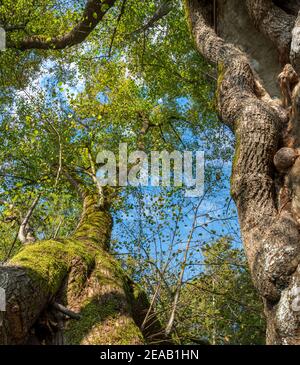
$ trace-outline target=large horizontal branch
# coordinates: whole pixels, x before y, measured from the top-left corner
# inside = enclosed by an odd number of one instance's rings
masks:
[[[289,62],[289,53],[292,36],[292,31],[295,20],[294,16],[286,13],[285,11],[273,4],[272,0],[246,0],[247,9],[250,16],[257,29],[258,29],[271,40],[279,52],[280,60],[283,65]]]
[[[0,266],[0,284],[6,295],[6,308],[5,312],[0,313],[2,321],[0,328],[0,345],[17,345],[31,343],[34,338],[41,341],[34,329],[41,315],[53,310],[53,299],[63,301],[65,305],[55,304],[54,308],[78,320],[65,323],[64,336],[67,344],[142,344],[144,340],[142,335],[134,320],[131,309],[135,301],[133,294],[128,286],[128,278],[114,258],[102,250],[91,247],[87,242],[71,238],[61,241],[40,241],[33,245],[27,245],[5,266]]]
[[[33,36],[26,38],[20,42],[16,47],[22,50],[33,49],[63,49],[80,43],[84,41],[88,36],[96,27],[110,8],[114,6],[116,0],[88,0],[85,8],[83,13],[81,21],[70,31],[66,34],[48,39],[44,36]]]
[[[64,331],[65,339],[68,344],[88,343],[93,344],[140,344],[144,342],[143,337],[133,318],[131,308],[135,302],[133,291],[129,287],[130,280],[113,257],[106,251],[111,232],[111,220],[109,213],[97,208],[97,200],[86,198],[80,223],[74,235],[65,239],[42,241],[37,242],[33,245],[27,245],[4,266],[0,266],[0,287],[5,290],[6,300],[6,310],[1,315],[2,324],[0,328],[0,344],[22,344],[31,343],[33,339],[40,340],[34,328],[39,325],[39,319],[41,315],[53,310],[53,303],[58,302],[63,305],[54,304],[55,308],[72,318],[76,317],[77,321],[67,322]]]
[[[27,245],[6,265],[0,267],[0,277],[5,278],[1,283],[1,287],[5,290],[6,298],[6,310],[3,314],[3,323],[0,327],[0,344],[24,344],[29,336],[31,327],[32,327],[42,311],[62,285],[72,265],[72,260],[76,257],[80,259],[83,265],[93,265],[93,255],[86,252],[85,245],[79,241],[75,242],[71,241],[62,243],[55,241],[42,241],[32,245]]]
[[[6,298],[6,311],[1,314],[2,325],[0,327],[0,344],[25,344],[40,339],[34,329],[38,328],[40,315],[53,311],[53,303],[58,302],[62,304],[54,304],[55,309],[77,320],[72,320],[64,323],[63,336],[65,344],[142,344],[148,337],[150,341],[168,342],[157,319],[154,315],[147,323],[147,328],[141,332],[140,327],[149,306],[146,294],[130,280],[117,261],[103,248],[100,241],[97,246],[94,239],[90,240],[87,236],[37,242],[33,245],[26,245],[6,266],[0,266],[0,286],[5,290]],[[107,240],[109,226],[102,225],[102,242]],[[95,231],[93,227],[94,221],[90,221],[91,231]],[[100,238],[101,226],[98,226],[98,237]]]

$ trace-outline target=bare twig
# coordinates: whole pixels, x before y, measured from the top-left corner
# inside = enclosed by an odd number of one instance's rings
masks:
[[[197,216],[198,210],[203,200],[203,198],[202,197],[197,205],[195,212],[193,221],[188,240],[186,246],[184,254],[183,263],[182,261],[181,269],[178,280],[177,286],[174,297],[172,309],[170,317],[167,325],[165,330],[166,336],[169,336],[172,330],[174,322],[178,304],[181,292],[182,285],[183,283],[183,279],[187,263],[188,255],[190,248],[191,241],[197,224]]]
[[[114,29],[112,36],[108,53],[108,58],[112,57],[111,56],[113,45],[115,38],[117,32],[118,26],[123,15],[124,14],[127,1],[128,0],[123,0],[119,16],[118,15],[117,23]]]

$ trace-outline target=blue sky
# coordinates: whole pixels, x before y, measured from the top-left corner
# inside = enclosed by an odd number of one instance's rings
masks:
[[[170,243],[175,229],[173,211],[165,207],[155,212],[153,208],[153,202],[166,193],[163,188],[147,187],[140,190],[143,206],[141,210],[135,195],[130,188],[124,194],[128,206],[132,205],[132,209],[116,211],[112,237],[118,244],[118,251],[123,259],[127,253],[145,256],[143,250],[154,259],[160,258],[162,267],[170,254]],[[209,158],[206,162],[206,170],[214,169],[223,176],[220,182],[215,181],[211,188],[207,178],[205,182],[205,190],[211,190],[202,200],[198,213],[197,228],[193,234],[190,254],[193,258],[193,261],[197,260],[201,263],[202,257],[200,248],[205,244],[226,236],[230,236],[235,247],[240,247],[241,243],[235,207],[230,197],[230,189],[229,185],[231,169],[231,162],[222,160],[221,156],[217,156],[213,159]],[[176,238],[173,247],[174,252],[183,251],[178,256],[182,255],[192,227],[194,216],[191,211],[191,206],[196,206],[201,198],[183,198],[181,193],[172,195],[167,199],[167,203],[176,207],[182,211],[182,216],[178,224]],[[211,150],[210,142],[205,134],[195,136],[188,127],[181,136],[184,143],[188,144],[196,140],[199,149],[204,151],[207,156],[211,156]],[[69,109],[67,93],[76,94],[84,90],[84,80],[78,75],[77,85],[66,85],[62,84],[57,96],[65,107]],[[39,81],[40,87],[47,92],[58,84],[57,78],[48,71],[54,66],[51,61],[47,61],[44,66]],[[201,267],[196,268],[187,268],[185,279],[193,277]],[[187,98],[179,98],[178,103],[178,108],[185,108],[189,102]],[[147,214],[157,221],[153,226],[149,225]],[[100,95],[99,102],[106,102],[105,98]],[[164,225],[160,225],[162,213]],[[139,244],[139,237],[145,240]],[[50,104],[52,96],[48,94]],[[130,252],[128,252],[128,245],[131,245]],[[70,108],[70,113],[74,112]]]

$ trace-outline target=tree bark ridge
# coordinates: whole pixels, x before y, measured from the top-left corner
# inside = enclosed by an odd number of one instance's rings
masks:
[[[258,77],[252,70],[248,56],[241,51],[217,36],[208,21],[207,11],[210,2],[202,0],[186,0],[186,10],[192,33],[198,50],[209,61],[219,66],[219,77],[217,94],[219,114],[223,122],[231,127],[235,131],[236,142],[231,181],[231,193],[237,206],[243,241],[253,280],[265,303],[265,309],[268,325],[267,342],[275,344],[299,344],[299,332],[300,326],[299,313],[295,312],[292,307],[294,290],[296,286],[300,287],[299,277],[300,249],[299,225],[288,210],[279,211],[275,181],[275,171],[273,163],[273,157],[281,145],[282,132],[288,121],[287,113],[280,104],[271,99],[262,86]]]

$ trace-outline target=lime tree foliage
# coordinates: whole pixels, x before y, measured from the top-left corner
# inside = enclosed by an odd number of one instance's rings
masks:
[[[233,249],[228,239],[215,240],[228,234],[232,235],[234,244],[239,244],[235,211],[228,196],[226,180],[233,148],[232,136],[227,129],[219,124],[215,109],[215,88],[216,70],[194,51],[181,1],[65,1],[18,1],[3,0],[0,5],[0,24],[7,32],[7,49],[0,53],[0,261],[8,266],[17,264],[40,274],[39,291],[52,298],[63,287],[65,278],[49,288],[51,269],[76,273],[72,266],[79,257],[87,267],[80,282],[81,290],[65,304],[83,315],[78,325],[66,324],[68,343],[158,343],[163,336],[177,343],[196,343],[195,338],[212,343],[261,343],[263,328],[262,310],[251,285],[241,250]],[[109,150],[118,155],[120,143],[128,143],[128,153],[136,150],[151,151],[188,151],[204,150],[206,155],[205,196],[193,199],[186,198],[184,187],[155,188],[127,187],[99,188],[96,179],[98,151]],[[89,285],[104,273],[117,284],[117,301],[126,296],[126,308],[132,316],[132,300],[149,295],[149,305],[135,321],[140,329],[123,320],[124,308],[117,305],[110,282],[103,280],[91,289]],[[87,220],[89,204],[114,219],[111,240],[108,223],[100,226],[109,245],[101,243],[98,253],[90,250],[94,243],[84,241],[94,234],[95,219]],[[12,338],[11,343],[22,343],[31,331],[37,333],[45,317],[19,332],[24,336],[17,339],[9,333],[0,338]],[[90,300],[87,293],[98,291],[110,299],[107,312],[98,309],[103,303],[99,293]],[[133,280],[145,291],[141,296],[133,285]],[[96,195],[99,200],[97,204],[85,199]],[[43,308],[37,308],[33,317],[39,318]],[[42,343],[52,342],[48,338],[38,339]],[[26,238],[21,227],[26,222]],[[119,330],[108,331],[113,325]],[[88,252],[83,254],[83,242]],[[43,258],[36,267],[34,261]],[[99,203],[104,194],[105,204]],[[81,254],[73,253],[76,246]],[[148,326],[155,335],[147,333]],[[160,319],[161,327],[154,325]],[[51,333],[60,331],[52,328]]]
[[[236,235],[235,218],[235,209],[226,212],[227,208],[221,208],[217,205],[209,204],[204,198],[199,207],[192,201],[186,202],[179,192],[162,191],[155,193],[142,189],[133,193],[133,201],[127,207],[127,211],[115,214],[118,229],[113,236],[113,244],[127,272],[147,290],[152,300],[152,304],[165,328],[170,321],[174,309],[175,315],[172,324],[173,342],[180,344],[263,344],[265,340],[265,323],[262,303],[253,286],[240,240]],[[217,185],[213,181],[212,186],[217,189]],[[197,224],[193,225],[195,217]],[[180,296],[176,302],[176,295]],[[178,279],[183,274],[182,280]]]
[[[224,238],[203,247],[203,271],[198,277],[186,282],[183,288],[178,318],[178,330],[185,343],[195,343],[202,339],[206,340],[211,344],[264,344],[265,338],[265,323],[262,304],[253,286],[244,255],[242,251],[234,247],[228,238]]]

